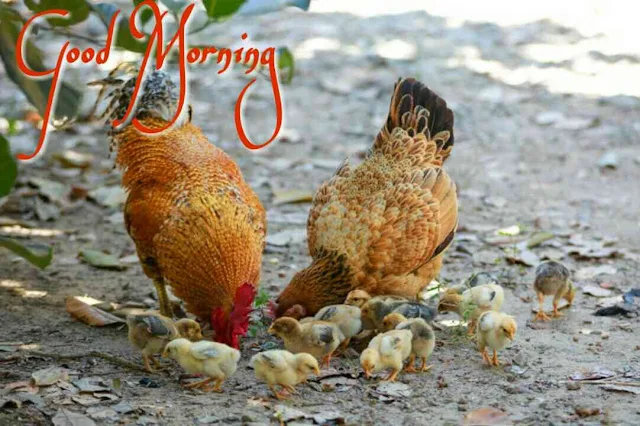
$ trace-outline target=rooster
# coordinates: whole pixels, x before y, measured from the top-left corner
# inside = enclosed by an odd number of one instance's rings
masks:
[[[457,224],[457,197],[455,184],[443,167],[454,143],[453,114],[443,99],[415,79],[409,78],[397,82],[392,98],[387,121],[377,136],[369,156],[357,167],[351,168],[346,161],[328,182],[324,183],[315,194],[307,225],[309,251],[314,261],[310,266],[296,274],[277,300],[276,316],[312,315],[324,306],[342,303],[349,292],[356,289],[364,290],[371,295],[395,295],[414,298],[440,271],[443,254],[453,240]]]
[[[111,131],[112,147],[117,149],[116,165],[123,171],[122,185],[128,193],[124,209],[125,226],[135,245],[144,273],[153,280],[162,314],[171,318],[173,310],[165,286],[170,285],[175,295],[185,302],[187,310],[205,322],[210,322],[219,342],[238,348],[239,337],[246,334],[252,305],[259,279],[266,229],[265,211],[258,198],[245,181],[236,163],[224,152],[210,143],[200,129],[191,123],[191,112],[189,118],[158,134],[142,134],[130,121]],[[133,116],[144,126],[153,129],[163,129],[175,115],[178,102],[178,88],[165,71],[155,70],[147,77]],[[110,102],[103,115],[108,123],[123,119],[131,100],[137,77],[121,81],[110,76],[97,84],[118,86],[110,95]]]

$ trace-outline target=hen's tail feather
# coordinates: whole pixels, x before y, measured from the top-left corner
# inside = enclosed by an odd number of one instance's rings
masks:
[[[454,119],[453,112],[447,106],[447,102],[420,82],[412,78],[400,79],[396,84],[390,105],[388,117],[385,124],[377,136],[374,144],[373,151],[386,151],[390,142],[407,135],[412,139],[419,134],[423,134],[427,139],[436,143],[435,162],[441,164],[448,158],[454,143],[454,136],[453,131]],[[401,133],[395,130],[402,129]]]

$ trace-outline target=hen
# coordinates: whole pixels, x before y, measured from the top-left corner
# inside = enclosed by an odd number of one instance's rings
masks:
[[[300,305],[307,315],[313,315],[324,306],[342,303],[351,290],[360,289],[372,295],[396,295],[413,298],[439,273],[442,263],[442,255],[453,239],[457,224],[457,197],[455,184],[442,167],[453,146],[453,114],[444,100],[415,79],[409,78],[397,82],[391,101],[388,119],[376,138],[370,153],[360,166],[351,168],[346,161],[330,180],[324,183],[315,194],[307,225],[309,252],[313,259],[310,266],[296,274],[288,286],[279,296],[276,314],[283,317],[290,308]]]
[[[256,195],[244,180],[240,169],[229,156],[209,142],[201,129],[191,123],[191,113],[187,122],[177,123],[169,129],[158,134],[141,133],[130,121],[109,133],[117,150],[116,163],[123,172],[122,184],[128,193],[124,210],[125,226],[135,245],[145,274],[153,280],[158,296],[161,313],[172,318],[172,311],[165,285],[170,285],[174,294],[185,302],[187,310],[203,320],[211,321],[218,341],[238,347],[237,336],[246,333],[250,308],[260,276],[261,258],[265,242],[266,222],[264,209]],[[167,126],[175,114],[178,102],[178,89],[167,73],[156,69],[146,80],[133,116],[145,127],[157,131]],[[132,98],[136,77],[124,81],[110,77],[97,83],[105,85],[120,84],[111,94],[111,100],[104,114],[109,122],[122,119]]]

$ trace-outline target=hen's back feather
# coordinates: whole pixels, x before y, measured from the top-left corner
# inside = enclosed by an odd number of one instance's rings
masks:
[[[375,294],[393,294],[414,295],[424,283],[424,277],[411,277],[417,270],[442,253],[452,241],[457,223],[457,200],[455,183],[441,167],[453,146],[453,114],[444,101],[425,86],[413,79],[404,79],[396,85],[391,102],[389,117],[376,139],[370,154],[358,167],[352,168],[346,163],[316,193],[308,221],[309,250],[312,256],[327,252],[335,252],[346,255],[346,262],[354,274],[356,286]]]

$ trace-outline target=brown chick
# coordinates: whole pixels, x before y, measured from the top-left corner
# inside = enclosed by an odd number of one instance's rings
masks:
[[[367,301],[371,299],[371,295],[365,291],[360,289],[356,289],[349,292],[343,304],[349,305],[356,306],[361,309],[362,307]],[[299,306],[301,305],[296,305]]]
[[[421,362],[420,371],[424,372],[429,370],[432,366],[427,366],[427,360],[431,355],[435,346],[435,335],[433,330],[425,320],[421,318],[408,319],[402,315],[394,312],[386,316],[383,321],[383,326],[385,331],[396,330],[408,330],[412,332],[411,353],[405,372],[416,372],[414,364],[416,358],[420,358]]]
[[[552,317],[559,317],[563,315],[558,310],[559,301],[563,298],[568,302],[569,306],[572,304],[576,293],[576,288],[570,279],[570,271],[562,264],[555,261],[548,261],[542,263],[536,267],[535,274],[535,279],[533,287],[537,295],[539,303],[539,309],[535,319],[546,321],[550,320],[549,316],[544,312],[544,300],[546,295],[554,295]]]
[[[144,364],[147,371],[152,372],[154,371],[150,364],[150,359],[157,368],[161,368],[160,364],[154,355],[162,353],[167,343],[177,338],[183,337],[195,342],[202,339],[200,325],[195,321],[188,319],[182,319],[174,323],[171,319],[154,312],[149,312],[127,316],[128,333],[128,337],[131,344],[141,350]]]
[[[453,113],[442,98],[414,78],[406,78],[396,84],[385,124],[377,136],[368,157],[355,168],[345,162],[330,180],[324,183],[316,192],[309,215],[307,228],[309,252],[313,260],[310,266],[297,273],[278,298],[277,316],[282,316],[295,304],[303,306],[307,316],[313,315],[324,306],[342,303],[350,291],[361,288],[372,296],[390,294],[413,298],[438,275],[442,264],[442,256],[453,240],[458,220],[456,186],[443,167],[453,147]]]
[[[479,317],[476,333],[477,346],[482,355],[484,361],[491,365],[498,366],[499,362],[497,356],[497,351],[504,349],[508,344],[514,340],[517,330],[517,324],[514,318],[506,314],[495,311],[486,311]],[[489,358],[486,348],[493,349],[493,359]]]
[[[362,328],[370,330],[382,330],[382,320],[397,307],[406,302],[406,299],[399,300],[395,299],[389,299],[382,297],[377,297],[369,300],[362,306],[361,310]]]
[[[274,321],[268,330],[268,333],[280,337],[284,343],[285,349],[293,353],[309,353],[317,359],[322,361],[323,365],[329,365],[332,354],[344,339],[344,336],[337,325],[329,322],[315,320],[306,322],[302,324],[294,318],[287,317],[283,317]]]

